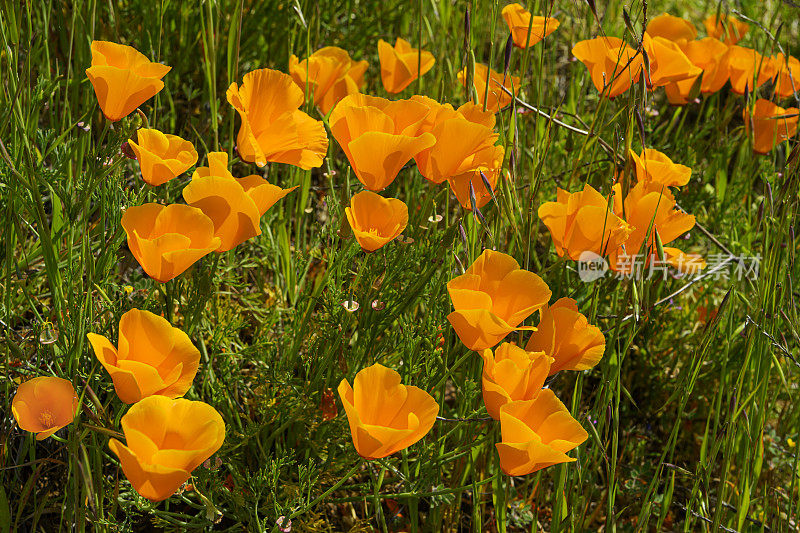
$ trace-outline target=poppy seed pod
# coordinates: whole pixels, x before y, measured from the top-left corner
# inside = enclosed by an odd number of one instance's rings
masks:
[[[176,177],[187,170],[197,162],[198,155],[192,144],[178,136],[169,134],[165,134],[157,130],[141,128],[137,132],[137,141],[130,139],[127,143],[136,155],[144,181],[153,186],[161,185]]]
[[[20,428],[35,434],[37,440],[42,440],[47,438],[63,427],[71,423],[80,407],[80,402],[70,381],[56,377],[37,377],[20,384],[12,400],[12,413]]]
[[[549,17],[533,16],[520,3],[515,3],[505,6],[500,13],[508,26],[515,45],[520,48],[524,48],[532,46],[538,43],[557,29],[560,23],[557,19]]]
[[[398,37],[394,46],[381,39],[378,43],[378,52],[381,68],[381,77],[384,88],[389,93],[398,93],[405,89],[414,81],[429,71],[435,63],[435,59],[430,52],[413,48],[408,41]]]

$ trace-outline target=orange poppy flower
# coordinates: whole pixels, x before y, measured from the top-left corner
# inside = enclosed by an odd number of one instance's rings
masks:
[[[662,87],[678,81],[690,79],[694,80],[702,73],[702,69],[694,65],[675,42],[661,37],[653,37],[645,33],[643,43],[650,60],[649,78],[647,71],[645,74],[648,88]]]
[[[432,396],[418,387],[402,385],[400,374],[379,364],[375,364],[359,371],[356,375],[352,387],[345,378],[338,385],[338,392],[346,413],[354,445],[358,454],[367,459],[376,459],[386,457],[407,448],[424,437],[432,428],[439,410],[439,406]]]
[[[556,201],[542,204],[538,210],[538,216],[550,231],[557,254],[561,257],[565,254],[572,260],[578,260],[584,252],[592,252],[600,256],[605,256],[625,242],[633,229],[623,220],[610,210],[608,200],[587,183],[582,191],[571,193],[558,188]]]
[[[585,65],[589,71],[593,83],[599,92],[607,91],[607,96],[613,98],[628,90],[641,74],[643,61],[641,55],[622,40],[615,37],[599,37],[594,39],[579,41],[572,49],[573,55]]]
[[[472,210],[472,199],[470,195],[470,184],[474,193],[476,209],[480,209],[492,199],[502,168],[504,150],[502,146],[495,146],[495,154],[479,168],[460,175],[448,178],[448,184],[463,208],[467,210]]]
[[[306,98],[313,96],[314,103],[321,109],[324,114],[328,114],[339,101],[348,95],[358,93],[365,83],[364,74],[368,66],[367,61],[353,61],[346,50],[332,46],[323,48],[315,52],[301,62],[296,55],[292,55],[289,60],[289,69],[291,76],[299,88],[306,93]]]
[[[749,28],[748,24],[735,18],[721,13],[718,19],[716,15],[709,15],[703,22],[707,32],[708,36],[722,40],[725,44],[732,45],[736,44],[747,32]]]
[[[130,250],[141,266],[150,277],[162,283],[172,279],[182,273],[202,257],[215,250],[220,246],[221,240],[214,236],[214,225],[211,219],[199,209],[180,204],[163,205],[152,203],[128,208],[122,216],[121,224],[126,233]]]
[[[405,203],[400,200],[392,198],[385,198],[371,191],[362,191],[351,198],[349,207],[345,207],[345,214],[357,241],[364,251],[372,253],[400,235],[407,225],[408,219],[408,209]]]
[[[626,222],[634,228],[626,242],[609,256],[611,269],[628,275],[635,266],[631,261],[640,253],[646,258],[645,266],[648,262],[655,245],[655,233],[658,232],[662,244],[668,244],[695,226],[695,216],[678,210],[675,206],[675,199],[668,187],[655,182],[645,183],[640,181],[629,192],[624,201],[624,215]],[[623,216],[623,202],[620,198],[622,187],[618,184],[613,187],[616,193],[614,201],[616,215]],[[649,236],[646,240],[649,229]]]
[[[785,98],[792,97],[796,92],[800,91],[800,61],[796,58],[792,56],[785,57],[783,53],[778,53],[772,61],[774,66],[777,71],[777,76],[775,86],[775,93],[779,96]]]
[[[695,40],[697,36],[697,31],[694,24],[680,17],[674,16],[668,13],[664,13],[650,20],[646,29],[646,33],[653,37],[661,37],[674,42],[680,45],[683,45],[690,41]]]
[[[219,413],[207,403],[180,398],[174,399],[156,395],[147,397],[132,406],[120,421],[127,444],[112,438],[109,443],[110,450],[118,456],[123,472],[135,490],[142,496],[152,501],[162,501],[168,498],[188,480],[193,470],[216,452],[222,445],[225,435],[225,424]]]
[[[630,156],[634,164],[636,171],[637,180],[646,183],[656,183],[667,186],[683,186],[688,183],[692,172],[691,168],[680,164],[673,163],[671,159],[660,151],[650,148],[646,148],[638,155],[630,149]]]
[[[176,177],[187,170],[197,162],[198,155],[192,144],[178,136],[169,134],[165,134],[157,130],[141,128],[137,132],[137,143],[131,139],[127,142],[137,157],[144,182],[154,186],[158,186]]]
[[[549,369],[549,375],[553,375],[562,370],[582,371],[593,367],[601,360],[605,350],[605,337],[598,327],[588,324],[587,318],[579,312],[576,301],[567,297],[557,300],[552,306],[545,306],[540,312],[540,319],[537,328],[532,334],[525,348],[528,352],[542,351],[554,359]]]
[[[244,161],[253,162],[262,167],[269,161],[294,165],[306,170],[320,166],[327,152],[328,140],[324,125],[298,109],[303,103],[303,94],[288,75],[272,69],[259,69],[248,73],[244,76],[241,88],[232,82],[226,93],[227,101],[239,112],[241,123],[237,138],[237,150]]]
[[[679,272],[686,275],[696,275],[708,265],[700,254],[692,253],[688,254],[674,247],[663,247],[665,261]]]
[[[569,411],[550,389],[545,389],[532,400],[511,402],[500,408],[501,442],[496,444],[500,460],[500,467],[507,475],[514,476],[526,475],[556,464],[576,461],[565,454],[587,440],[588,435],[579,422],[572,417]]]
[[[405,89],[415,80],[429,71],[435,63],[435,59],[432,53],[412,48],[409,42],[401,38],[397,38],[394,47],[382,39],[378,43],[378,52],[381,68],[381,77],[384,88],[389,93],[398,93]]]
[[[447,287],[454,309],[447,317],[460,339],[469,349],[477,351],[495,346],[508,334],[517,329],[531,329],[519,326],[524,320],[549,301],[551,292],[546,283],[537,275],[520,268],[519,264],[509,255],[486,249],[463,274],[449,281]]]
[[[490,416],[496,420],[500,420],[500,408],[507,403],[518,400],[530,400],[536,397],[540,392],[548,375],[553,358],[540,351],[527,351],[513,344],[504,342],[492,353],[492,349],[485,349],[480,353],[483,360],[482,383],[482,392],[485,405]]]
[[[17,423],[21,429],[36,434],[36,440],[42,440],[47,438],[63,427],[71,423],[80,406],[80,402],[70,381],[56,377],[37,377],[20,384],[12,400],[12,413]]]
[[[714,93],[720,90],[728,80],[729,76],[727,54],[729,46],[712,37],[707,37],[702,39],[690,41],[680,47],[693,64],[703,70],[700,91],[704,94]],[[696,77],[666,84],[666,93],[670,103],[674,105],[684,105],[688,102],[689,94],[696,83]]]
[[[122,315],[119,324],[119,340],[117,349],[106,337],[93,333],[86,334],[97,358],[111,376],[117,395],[123,403],[131,404],[151,395],[160,395],[172,398],[183,396],[191,386],[199,365],[200,353],[184,332],[174,327],[165,319],[147,311],[132,309]]]
[[[429,132],[411,136],[409,130],[414,128],[414,120],[408,120],[409,116],[421,120],[428,111],[423,105],[412,101],[399,101],[389,104],[370,105],[375,99],[366,100],[359,95],[345,97],[331,114],[329,121],[332,133],[344,151],[356,176],[363,185],[372,191],[380,191],[392,183],[403,166],[421,151],[434,145],[437,139]]]
[[[91,66],[85,72],[94,89],[99,104],[104,115],[111,121],[117,121],[127,116],[146,101],[158,93],[165,86],[161,80],[171,69],[171,67],[150,61],[142,54],[132,47],[105,41],[92,41],[91,46],[92,59]]]
[[[737,46],[731,46],[726,55],[726,64],[732,89],[735,93],[743,95],[747,90],[751,92],[773,78],[777,74],[776,66],[771,58],[762,55],[753,49]]]
[[[757,99],[751,115],[750,108],[745,108],[743,112],[743,118],[747,132],[753,131],[753,149],[756,153],[765,154],[771,151],[775,146],[792,137],[797,133],[798,125],[798,108],[793,107],[785,109],[765,99]]]
[[[505,75],[489,69],[485,64],[475,63],[473,80],[477,104],[486,109],[495,113],[512,103],[512,94],[516,96],[520,88],[520,78],[509,74]],[[457,77],[462,86],[466,87],[467,77],[467,67],[457,73]],[[503,88],[507,89],[508,93]]]
[[[515,46],[523,49],[534,45],[538,43],[557,29],[560,24],[557,19],[549,17],[533,16],[519,3],[514,3],[506,6],[502,9],[501,14],[509,28]]]

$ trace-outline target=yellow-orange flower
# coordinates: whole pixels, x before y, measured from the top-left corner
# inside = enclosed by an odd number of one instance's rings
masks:
[[[775,85],[775,92],[779,97],[788,98],[793,96],[795,92],[800,91],[800,61],[796,58],[792,56],[786,56],[779,52],[772,61],[777,73]]]
[[[137,131],[137,142],[131,139],[127,142],[137,157],[144,181],[151,185],[156,186],[163,184],[184,172],[197,162],[198,155],[192,144],[178,136],[169,134],[165,134],[157,130],[142,128]]]
[[[690,167],[674,163],[668,156],[657,150],[650,148],[645,148],[639,156],[632,150],[630,150],[630,156],[634,164],[636,172],[637,180],[647,183],[656,183],[667,186],[682,186],[687,184],[691,176],[692,171]]]
[[[662,87],[678,81],[690,79],[694,80],[702,73],[701,69],[693,64],[680,48],[677,43],[662,37],[653,37],[645,32],[643,44],[650,61],[649,73],[644,71],[648,88]]]
[[[550,389],[544,389],[535,399],[526,401],[517,401],[506,404],[500,408],[501,442],[496,444],[499,455],[501,469],[507,474],[513,476],[526,475],[555,464],[576,461],[565,454],[581,444],[588,438],[588,434]]]
[[[726,63],[732,90],[738,94],[743,94],[747,91],[751,92],[773,78],[777,72],[773,60],[769,57],[763,56],[755,50],[736,45],[730,47],[726,55]]]
[[[582,371],[593,367],[601,360],[605,350],[605,337],[599,328],[588,323],[587,318],[579,312],[576,301],[566,297],[558,300],[551,306],[545,306],[540,312],[540,321],[525,347],[526,351],[542,351],[554,359],[549,369],[549,376],[564,370]]]
[[[480,352],[483,360],[482,383],[482,392],[485,405],[490,416],[496,420],[500,420],[500,408],[510,402],[520,400],[530,400],[536,397],[541,391],[553,360],[550,356],[541,351],[528,351],[510,343],[504,342],[492,353],[492,349],[486,349]]]
[[[571,193],[558,188],[556,201],[544,203],[539,207],[538,216],[550,231],[556,251],[559,256],[567,255],[570,259],[578,260],[584,252],[592,252],[600,256],[605,256],[625,242],[633,229],[609,209],[609,201],[587,183],[582,191]]]
[[[80,402],[70,381],[56,377],[37,377],[20,384],[12,401],[12,413],[17,423],[21,429],[36,434],[36,440],[42,440],[47,438],[63,427],[71,423],[80,406]]]
[[[798,125],[798,108],[794,107],[785,109],[765,99],[758,99],[755,104],[752,115],[749,108],[744,108],[743,115],[745,126],[748,132],[752,131],[753,139],[753,149],[756,153],[765,154],[771,151],[775,146],[792,137],[797,133]]]
[[[448,178],[448,184],[463,208],[472,211],[472,200],[470,190],[470,184],[474,195],[476,209],[480,209],[492,199],[502,168],[503,155],[504,151],[502,146],[497,146],[492,161],[487,161],[484,167],[460,175]]]
[[[367,252],[373,252],[397,237],[406,228],[408,220],[408,209],[405,203],[400,200],[392,198],[385,198],[371,191],[363,191],[351,197],[350,206],[345,208],[345,213],[354,235],[362,249]]]
[[[628,90],[641,74],[643,61],[641,55],[622,40],[615,37],[599,37],[594,39],[579,41],[572,49],[573,55],[585,65],[589,71],[593,83],[598,91],[607,94],[608,97],[613,98]]]
[[[652,37],[661,37],[682,45],[697,38],[697,31],[694,25],[690,22],[680,17],[665,13],[652,19],[648,24],[645,32]]]
[[[509,74],[504,75],[488,68],[488,66],[480,63],[475,63],[475,69],[472,82],[477,100],[477,104],[495,113],[512,103],[512,93],[515,97],[520,88],[520,78]],[[457,77],[462,86],[466,87],[467,79],[467,67],[457,73]]]
[[[429,71],[435,63],[435,59],[432,53],[411,47],[409,42],[401,38],[397,38],[394,47],[382,39],[378,43],[378,51],[381,68],[381,77],[384,88],[390,93],[399,93],[407,87],[415,80]]]
[[[549,301],[551,292],[546,283],[537,275],[520,268],[519,264],[510,255],[485,249],[464,274],[449,281],[447,287],[454,309],[447,317],[461,341],[470,349],[477,351],[495,346],[508,334],[517,329],[531,329],[518,327],[524,320]]]
[[[686,275],[696,275],[708,265],[700,254],[692,253],[686,253],[674,247],[663,247],[665,261],[679,272]]]
[[[132,253],[147,274],[154,279],[163,283],[181,274],[200,258],[217,249],[220,245],[220,239],[214,236],[214,225],[211,219],[199,209],[180,204],[163,205],[152,203],[128,208],[123,215],[121,222],[126,233],[129,247]]]
[[[353,443],[359,455],[367,459],[376,459],[385,457],[409,447],[424,437],[432,428],[439,410],[439,406],[433,397],[418,387],[402,385],[400,374],[379,364],[375,364],[356,373],[352,388],[345,378],[338,385],[338,392],[344,406],[351,432]]]
[[[729,76],[727,56],[729,46],[712,37],[707,37],[702,39],[690,41],[680,47],[693,64],[703,70],[700,90],[704,95],[719,91],[728,80]],[[685,105],[696,82],[696,77],[666,84],[665,90],[670,103],[674,105]]]
[[[734,45],[746,34],[749,28],[748,24],[733,17],[723,14],[719,14],[719,18],[715,15],[708,16],[703,22],[707,32],[708,36],[719,39],[729,45]]]
[[[292,55],[289,60],[289,70],[292,77],[299,88],[306,93],[306,98],[313,97],[314,103],[321,109],[324,114],[328,114],[341,99],[350,94],[358,93],[365,83],[364,74],[369,64],[365,61],[353,61],[346,50],[332,46],[323,48],[315,52],[301,62],[296,55]]]
[[[392,183],[403,166],[421,151],[434,145],[437,140],[431,133],[411,134],[415,123],[420,120],[428,113],[428,109],[420,103],[408,100],[392,102],[374,97],[366,99],[361,95],[351,95],[343,99],[331,113],[329,121],[332,133],[342,148],[350,163],[356,176],[363,185],[372,191],[380,191]]]
[[[328,141],[323,122],[314,119],[298,109],[303,103],[303,94],[288,75],[272,69],[259,69],[245,74],[241,88],[233,82],[228,89],[226,95],[228,101],[240,114],[241,124],[237,138],[237,150],[244,161],[254,162],[261,167],[268,162],[284,163],[300,167],[305,170],[320,166],[327,152]]]
[[[118,121],[131,113],[143,103],[158,93],[165,86],[161,80],[172,68],[168,66],[149,61],[146,56],[129,46],[103,41],[92,41],[91,46],[92,60],[91,65],[86,71],[86,75],[92,84],[99,104],[105,116],[112,121]]]
[[[225,425],[221,416],[213,407],[202,402],[183,399],[171,399],[164,396],[149,396],[132,406],[120,421],[127,444],[112,438],[108,446],[119,459],[123,472],[135,490],[142,496],[153,501],[167,500],[189,478],[192,471],[215,453],[223,444],[225,433]]]
[[[520,48],[524,48],[535,45],[558,28],[560,23],[557,19],[549,17],[533,16],[520,3],[514,3],[506,6],[502,9],[501,14],[510,30],[514,44]]]
[[[174,327],[165,319],[147,311],[132,309],[122,315],[119,324],[119,340],[117,349],[106,337],[93,333],[86,334],[97,358],[111,376],[117,395],[123,403],[131,404],[151,395],[160,395],[172,398],[183,396],[191,386],[199,365],[200,353],[184,332]]]

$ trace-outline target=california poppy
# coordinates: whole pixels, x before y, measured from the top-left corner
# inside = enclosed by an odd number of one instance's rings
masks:
[[[690,41],[695,40],[697,36],[697,31],[694,24],[680,17],[674,16],[668,13],[664,13],[650,20],[646,29],[646,33],[653,37],[661,37],[675,42],[680,45],[683,45]]]
[[[706,29],[708,36],[719,39],[729,45],[735,45],[747,32],[749,28],[748,24],[733,17],[723,13],[718,16],[714,15],[709,15],[703,22]]]
[[[200,210],[186,205],[178,204],[165,205],[148,203],[140,206],[129,207],[122,216],[121,222],[126,234],[131,252],[148,275],[159,282],[165,282],[179,275],[202,257],[215,250],[220,246],[221,240],[214,236],[214,225],[211,219]]]
[[[792,137],[797,133],[798,125],[798,108],[793,107],[785,109],[765,99],[758,99],[755,103],[752,114],[749,108],[744,108],[743,117],[747,132],[753,131],[753,149],[756,153],[765,154],[771,151],[775,146]]]
[[[740,94],[753,91],[774,77],[777,72],[773,60],[769,57],[763,56],[755,50],[736,45],[730,47],[726,55],[726,64],[732,89],[735,93]]]
[[[397,38],[394,47],[382,39],[378,43],[378,52],[381,68],[381,77],[383,85],[388,93],[399,93],[407,87],[415,80],[426,73],[433,67],[435,60],[433,54],[427,51],[412,48],[409,42],[401,38]]]
[[[496,444],[499,455],[501,469],[508,475],[515,476],[526,475],[556,464],[576,461],[565,453],[577,447],[588,438],[588,434],[550,389],[545,389],[532,400],[510,402],[500,407],[501,442]]]
[[[691,176],[692,171],[691,168],[684,165],[673,163],[671,159],[660,151],[650,148],[644,148],[639,156],[632,149],[629,153],[635,167],[637,180],[647,183],[656,183],[668,186],[682,186],[687,184]]]
[[[704,94],[714,93],[720,90],[728,80],[729,74],[727,56],[729,46],[712,37],[707,37],[702,39],[690,41],[680,47],[693,64],[703,70],[700,86],[700,92]],[[670,103],[674,105],[685,105],[696,82],[696,77],[669,83],[665,86],[666,93]]]
[[[137,141],[131,139],[127,142],[137,157],[144,182],[154,186],[158,186],[176,177],[187,170],[197,162],[198,155],[192,144],[178,136],[169,134],[165,134],[157,130],[142,128],[137,131]]]
[[[785,98],[791,97],[800,90],[800,61],[796,58],[792,56],[785,56],[780,52],[773,59],[772,63],[777,71],[777,75],[775,85],[775,93],[779,96]]]
[[[547,303],[551,295],[550,287],[537,275],[521,268],[510,255],[486,249],[463,274],[449,281],[447,287],[454,309],[447,317],[461,341],[470,349],[477,351],[495,346],[508,334],[517,329],[530,329],[518,327],[524,320]]]
[[[650,62],[649,71],[644,71],[648,88],[662,87],[678,81],[697,78],[702,72],[700,68],[694,65],[675,42],[662,37],[653,37],[645,32],[643,41],[643,45],[648,55]]]
[[[504,151],[503,146],[497,146],[493,155],[480,168],[452,177],[448,178],[448,184],[463,208],[469,210],[473,208],[472,202],[474,193],[475,207],[479,210],[490,201],[493,197],[501,171]]]
[[[165,319],[147,311],[132,309],[122,315],[119,324],[119,340],[117,349],[106,337],[93,333],[86,334],[97,358],[111,376],[117,395],[123,403],[131,404],[151,395],[160,395],[172,398],[183,396],[191,386],[199,365],[200,353],[183,331],[174,327]]]
[[[365,83],[364,74],[369,64],[365,61],[353,61],[346,50],[331,46],[318,50],[305,59],[301,61],[293,54],[289,60],[289,71],[296,84],[306,95],[307,99],[312,97],[315,104],[321,109],[324,114],[328,114],[341,99],[350,94],[358,93]]]
[[[337,389],[346,413],[354,446],[359,455],[367,459],[376,459],[385,457],[409,447],[424,437],[432,428],[439,410],[439,406],[432,396],[418,387],[402,385],[400,374],[378,363],[359,371],[356,375],[352,387],[346,379],[342,380]]]
[[[188,480],[193,470],[216,452],[224,441],[225,425],[221,416],[215,409],[206,403],[179,398],[173,399],[157,395],[147,397],[132,406],[120,421],[127,444],[112,438],[109,443],[110,450],[118,456],[123,472],[135,490],[142,496],[153,501],[166,500]]]
[[[524,48],[535,45],[558,28],[560,23],[557,19],[549,17],[533,16],[520,3],[514,3],[506,6],[502,9],[501,14],[510,30],[514,44],[520,48]]]
[[[556,201],[543,203],[538,210],[538,215],[551,234],[556,251],[559,256],[566,255],[574,260],[578,260],[584,252],[592,252],[600,256],[605,256],[625,242],[633,229],[622,219],[609,209],[609,201],[587,183],[582,191],[571,193],[558,188]]]
[[[587,318],[579,312],[576,301],[567,297],[557,300],[553,305],[543,307],[540,313],[540,319],[536,329],[532,334],[525,347],[528,352],[542,351],[554,359],[549,368],[549,376],[563,370],[583,371],[593,367],[601,360],[605,350],[605,337],[599,328],[588,323]]]
[[[351,197],[350,206],[345,208],[345,213],[354,235],[362,249],[367,252],[373,252],[400,235],[407,225],[408,219],[408,209],[405,203],[400,200],[392,198],[385,198],[371,191],[363,191]]]
[[[480,353],[483,360],[482,383],[482,395],[489,415],[496,420],[500,420],[500,408],[507,403],[518,400],[530,400],[536,397],[541,391],[553,360],[550,356],[541,351],[529,351],[512,344],[505,342],[497,347],[493,353],[491,349],[485,349]]]
[[[106,118],[112,121],[118,121],[131,113],[143,103],[158,93],[165,86],[161,80],[171,69],[171,67],[150,61],[142,54],[130,46],[104,41],[92,41],[91,46],[92,60],[90,68],[86,69],[86,74],[93,87],[99,104]]]
[[[21,429],[36,434],[36,440],[42,440],[47,438],[63,427],[71,423],[80,406],[80,402],[70,381],[56,377],[36,377],[20,384],[12,400],[12,413],[17,423]]]
[[[370,101],[355,95],[344,98],[331,114],[329,121],[332,133],[344,151],[358,180],[370,190],[379,191],[391,184],[403,166],[421,151],[432,146],[436,141],[435,137],[429,133],[414,135],[409,134],[408,128],[413,129],[413,123],[406,120],[410,116],[422,118],[428,111],[423,105],[412,101],[397,101],[390,107],[384,104],[380,106],[370,105]]]
[[[509,105],[518,92],[520,88],[520,78],[509,74],[504,75],[491,69],[486,65],[479,63],[475,63],[474,68],[473,84],[477,104],[495,113]],[[462,86],[466,87],[467,79],[467,67],[457,73],[457,77]]]
[[[680,273],[687,275],[697,275],[702,270],[706,268],[707,264],[701,255],[696,253],[686,253],[677,248],[671,247],[663,247],[665,261],[676,270]]]
[[[614,37],[600,37],[578,42],[572,49],[573,55],[585,65],[589,71],[593,83],[598,91],[612,98],[628,90],[641,74],[643,61],[642,55],[628,45],[621,39]]]
[[[320,166],[327,152],[328,140],[323,123],[298,110],[304,100],[302,92],[287,74],[271,69],[259,69],[245,74],[241,87],[232,82],[226,93],[227,100],[239,113],[241,124],[237,138],[237,150],[244,161],[253,162],[262,167],[268,162],[284,163],[296,166],[305,170]]]

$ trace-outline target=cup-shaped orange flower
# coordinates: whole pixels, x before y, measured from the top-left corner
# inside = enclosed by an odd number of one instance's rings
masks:
[[[128,208],[123,215],[121,222],[126,233],[129,247],[132,253],[144,270],[151,278],[163,283],[181,274],[199,259],[220,247],[221,240],[214,235],[214,225],[211,219],[200,210],[186,205],[178,204],[164,205],[152,203],[142,205]]]
[[[421,104],[411,101],[397,101],[389,110],[364,103],[360,95],[345,97],[330,115],[331,132],[345,153],[357,178],[367,188],[374,191],[382,190],[392,183],[403,166],[421,151],[434,145],[436,141],[435,137],[429,133],[418,135],[409,135],[405,130],[409,127],[404,118],[404,108],[412,115],[424,116],[427,111]],[[363,105],[354,105],[353,101],[358,101]]]
[[[271,69],[259,69],[245,74],[241,87],[232,82],[226,93],[227,100],[237,111],[241,119],[241,124],[237,138],[237,150],[244,161],[253,162],[262,167],[268,162],[284,163],[300,167],[305,170],[320,166],[327,152],[328,142],[326,131],[322,122],[314,119],[298,109],[303,103],[303,93],[287,74]]]
[[[600,37],[578,42],[572,49],[573,55],[587,67],[593,83],[598,91],[612,98],[628,90],[641,74],[643,61],[641,55],[622,40],[615,37]]]
[[[313,97],[314,103],[321,109],[324,114],[328,114],[339,101],[348,95],[358,93],[365,83],[364,74],[368,66],[367,61],[353,61],[346,50],[334,46],[322,48],[310,55],[308,59],[300,61],[297,56],[292,55],[289,60],[289,73],[299,88],[305,92],[307,100]]]
[[[526,475],[556,464],[576,461],[565,454],[577,447],[588,438],[588,434],[576,419],[572,417],[569,411],[550,389],[545,389],[532,400],[511,402],[500,408],[501,442],[496,444],[500,460],[500,467],[507,475],[514,476]]]
[[[565,255],[574,260],[578,260],[584,252],[592,252],[600,256],[605,256],[625,242],[633,229],[622,219],[609,209],[609,201],[587,183],[581,191],[571,193],[558,188],[556,201],[544,203],[539,207],[538,214],[540,218],[550,231],[556,251],[559,256]]]
[[[715,15],[708,16],[703,22],[708,36],[716,38],[721,40],[728,45],[735,45],[747,32],[749,28],[748,24],[733,17],[722,13],[719,18]]]
[[[680,273],[686,275],[697,275],[702,270],[706,268],[707,264],[701,255],[696,253],[686,253],[677,248],[671,247],[663,247],[665,261]]]
[[[700,84],[700,92],[704,94],[716,93],[727,83],[729,76],[727,56],[729,46],[712,37],[707,37],[702,39],[690,41],[680,47],[681,49],[695,66],[699,67],[703,72]],[[697,78],[688,78],[676,82],[672,82],[666,85],[666,93],[670,103],[674,105],[686,105]]]
[[[605,350],[605,337],[599,328],[588,323],[587,318],[579,312],[576,301],[567,297],[557,300],[552,306],[546,306],[541,310],[539,323],[525,347],[528,352],[542,351],[554,359],[549,369],[549,376],[563,370],[583,371],[593,367],[601,360]]]
[[[491,69],[486,64],[476,63],[472,82],[475,92],[477,104],[486,109],[495,113],[511,104],[513,98],[512,93],[515,97],[520,88],[520,78],[509,74],[504,75]],[[457,72],[457,77],[462,86],[466,87],[467,81],[467,68]]]
[[[119,325],[119,340],[116,349],[106,337],[93,333],[86,334],[97,358],[111,376],[117,395],[123,403],[131,404],[151,395],[160,395],[172,398],[183,396],[191,386],[199,365],[200,353],[184,332],[174,327],[165,319],[147,311],[132,309],[122,315]]]
[[[502,9],[501,14],[511,33],[514,44],[518,47],[523,49],[534,45],[538,43],[557,29],[560,23],[557,19],[551,17],[533,16],[520,3],[514,3],[506,6]]]
[[[21,429],[36,434],[36,440],[42,440],[47,438],[63,427],[71,423],[80,406],[80,402],[70,381],[56,377],[37,377],[20,384],[12,401],[12,413],[17,423]]]
[[[432,428],[439,410],[439,406],[432,396],[418,387],[403,385],[399,373],[377,363],[358,372],[355,377],[352,387],[345,378],[338,385],[338,392],[346,413],[354,446],[359,455],[367,459],[377,459],[385,457],[407,448],[422,439]]]
[[[521,400],[530,400],[536,397],[541,391],[548,374],[553,358],[540,351],[536,352],[528,351],[510,343],[504,342],[498,346],[494,352],[490,349],[485,349],[480,353],[483,360],[482,383],[482,392],[485,405],[490,416],[496,420],[500,420],[500,408],[509,402]]]
[[[449,281],[447,287],[454,309],[447,317],[460,339],[469,349],[478,351],[495,346],[507,335],[517,329],[531,329],[518,327],[524,320],[547,303],[552,295],[549,287],[538,275],[520,268],[519,264],[510,255],[486,249],[463,274]]]
[[[656,183],[667,186],[683,186],[687,184],[691,176],[692,171],[691,168],[684,165],[673,163],[671,159],[660,151],[650,148],[645,148],[639,156],[631,149],[630,155],[635,167],[637,180],[647,183]]]
[[[168,66],[152,62],[132,47],[105,41],[93,41],[91,45],[92,60],[91,65],[86,71],[86,75],[92,84],[99,104],[104,115],[111,121],[117,121],[127,116],[146,101],[158,93],[165,86],[161,80],[172,68]]]
[[[650,71],[643,70],[648,88],[652,89],[668,85],[672,83],[684,80],[694,80],[702,73],[702,69],[694,65],[681,49],[676,42],[662,37],[653,37],[645,32],[643,44],[650,60]]]
[[[119,459],[123,472],[135,490],[142,496],[153,501],[162,501],[168,498],[188,480],[193,470],[216,452],[222,445],[225,435],[225,425],[221,416],[215,409],[206,403],[179,398],[171,399],[164,396],[149,396],[132,406],[120,421],[127,444],[112,438],[108,446]]]
[[[497,146],[494,156],[479,168],[454,177],[448,178],[448,184],[463,208],[467,210],[472,210],[472,193],[474,193],[475,207],[479,210],[492,199],[501,171],[504,150],[502,146]]]
[[[363,191],[351,197],[350,206],[345,208],[345,214],[357,241],[364,251],[373,252],[399,236],[406,227],[408,222],[408,209],[405,203],[398,199],[390,198],[385,198],[371,191]]]
[[[427,51],[413,48],[408,41],[398,37],[394,46],[381,39],[378,43],[378,52],[381,68],[381,77],[384,88],[389,93],[398,93],[405,89],[415,80],[429,71],[435,63],[434,55]]]
[[[796,135],[798,127],[798,108],[783,108],[765,99],[757,99],[751,114],[749,107],[744,109],[743,116],[745,126],[748,132],[752,131],[753,139],[753,149],[756,153],[765,154],[771,151],[775,146]]]
[[[176,177],[184,172],[197,162],[198,155],[192,144],[178,136],[169,134],[165,134],[157,130],[142,128],[137,131],[137,141],[129,140],[128,144],[136,155],[144,181],[153,186],[161,185]]]
[[[690,41],[695,40],[697,36],[697,30],[693,24],[683,18],[664,13],[650,20],[646,29],[646,33],[653,37],[661,37],[677,43],[683,45]]]
[[[800,60],[792,56],[786,56],[779,52],[773,59],[773,64],[777,72],[775,84],[775,93],[782,98],[788,98],[793,96],[796,92],[800,92]]]
[[[734,45],[730,47],[726,55],[726,64],[732,89],[735,93],[740,94],[753,91],[773,78],[777,72],[776,65],[772,58],[762,55],[754,49]]]

